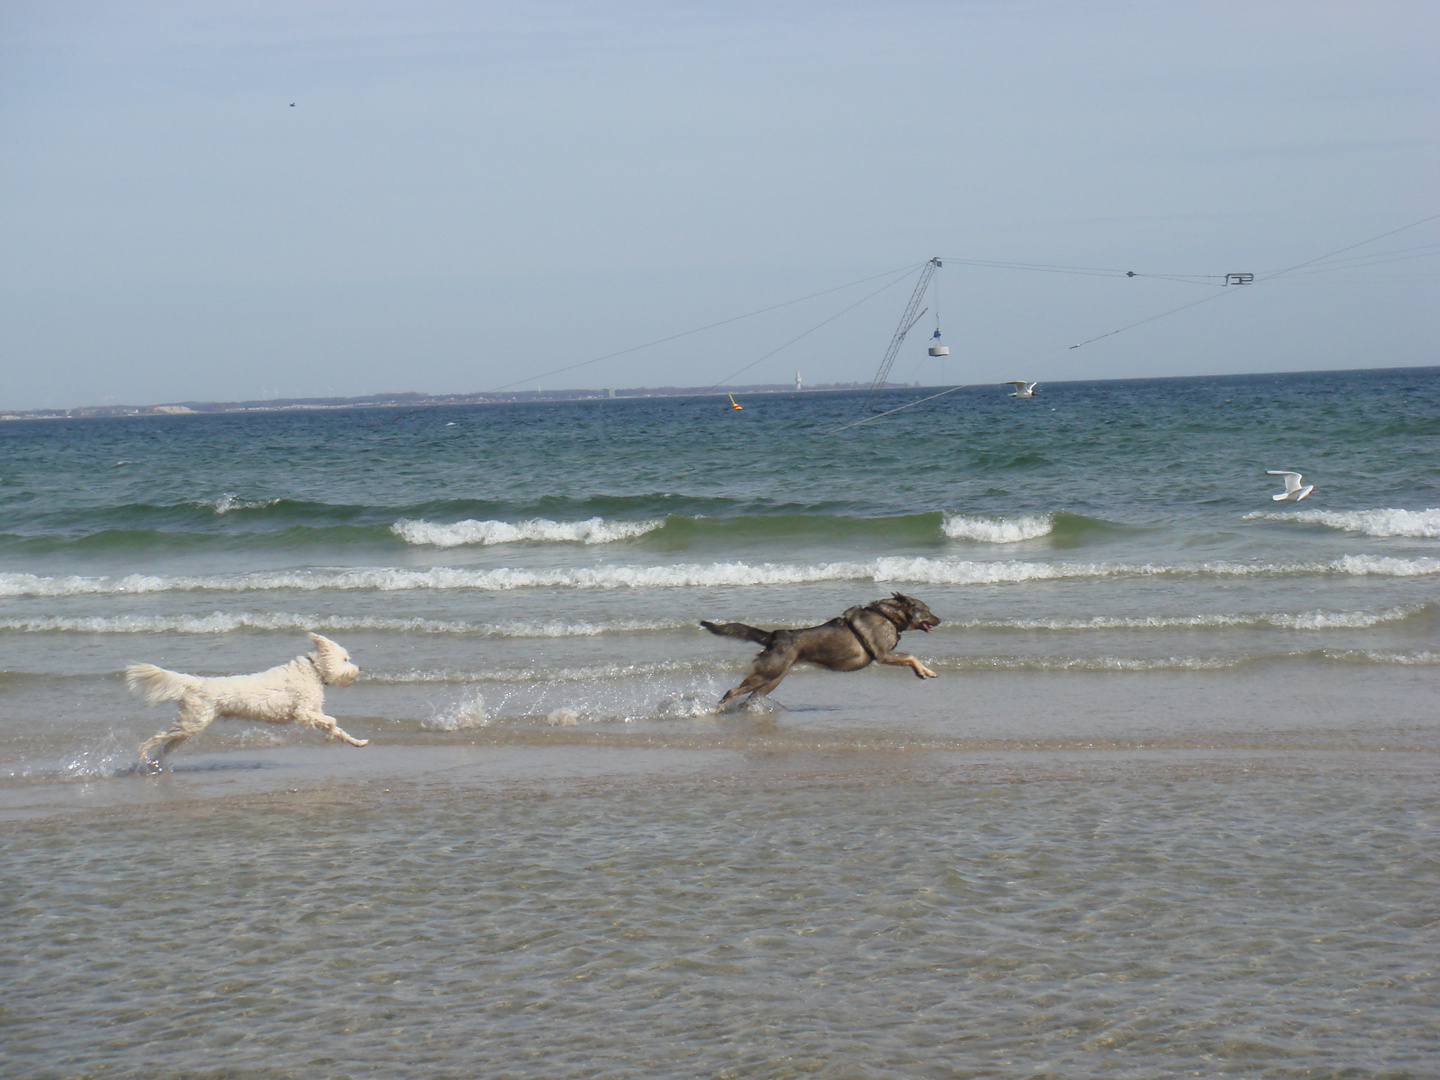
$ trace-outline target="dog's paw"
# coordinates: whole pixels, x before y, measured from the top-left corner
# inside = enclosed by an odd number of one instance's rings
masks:
[[[916,674],[920,679],[934,678],[938,677],[937,673],[920,663],[916,669]]]

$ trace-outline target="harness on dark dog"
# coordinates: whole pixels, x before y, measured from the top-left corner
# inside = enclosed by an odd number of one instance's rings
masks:
[[[844,616],[844,622],[872,662],[878,661],[878,657],[871,647],[866,637],[857,630],[850,617]],[[897,634],[903,632],[905,628],[899,624],[883,610],[879,610],[871,605],[865,605],[860,610],[880,615],[892,624],[897,630]]]

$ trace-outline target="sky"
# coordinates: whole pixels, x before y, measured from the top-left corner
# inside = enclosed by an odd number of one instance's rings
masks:
[[[1440,5],[1431,0],[1298,0],[726,2],[668,0],[104,2],[0,0],[0,409],[378,394],[755,383],[871,381],[927,258],[944,261],[890,379],[936,385],[1431,365],[1440,363],[1439,276],[1440,130]],[[1136,271],[1136,277],[974,265],[984,262]],[[1265,280],[1271,274],[1368,240],[1345,256]],[[952,353],[936,361],[924,349],[937,326]],[[1256,274],[1250,286],[1217,285],[1231,271]]]

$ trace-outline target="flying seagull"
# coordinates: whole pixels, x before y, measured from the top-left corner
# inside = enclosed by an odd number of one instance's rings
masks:
[[[1281,470],[1267,470],[1267,474],[1280,476],[1284,478],[1285,492],[1271,496],[1274,501],[1298,501],[1305,498],[1314,490],[1314,485],[1301,485],[1302,474],[1298,472]]]
[[[1000,385],[1010,385],[1015,387],[1015,391],[1010,396],[1029,399],[1035,396],[1036,390],[1038,383],[1021,380],[1013,380]]]

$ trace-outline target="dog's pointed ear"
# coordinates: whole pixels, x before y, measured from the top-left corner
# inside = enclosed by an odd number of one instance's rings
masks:
[[[894,599],[906,603],[913,603],[914,601],[909,597],[899,592],[894,592],[892,595]]]
[[[321,635],[312,632],[307,635],[318,653],[323,654],[337,654],[341,651],[337,643]]]

